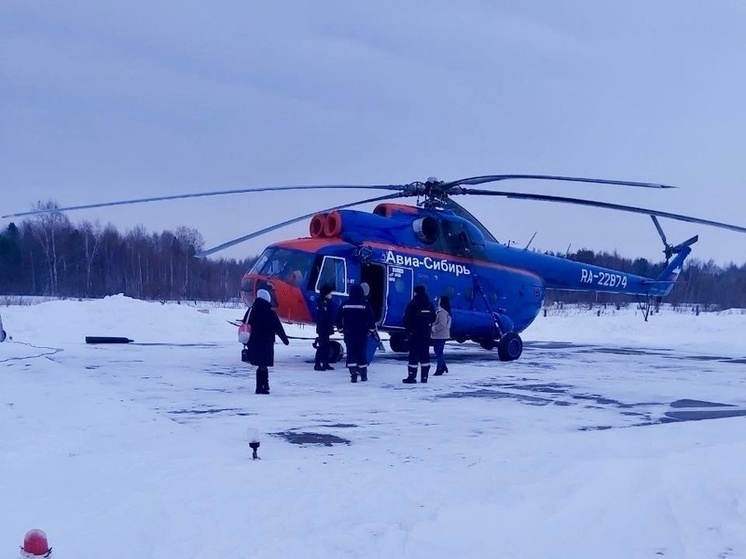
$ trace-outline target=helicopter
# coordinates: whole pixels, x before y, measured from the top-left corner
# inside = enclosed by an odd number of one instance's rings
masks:
[[[373,309],[379,330],[388,333],[391,350],[398,353],[409,349],[402,317],[417,285],[424,285],[430,295],[448,295],[452,306],[451,338],[459,342],[474,341],[486,350],[496,350],[501,362],[519,359],[524,348],[521,334],[541,312],[547,290],[556,289],[631,294],[647,301],[646,320],[651,300],[662,298],[671,292],[698,236],[675,245],[669,244],[658,218],[666,218],[746,233],[746,228],[685,215],[580,198],[476,188],[480,185],[512,180],[558,181],[656,189],[676,188],[667,184],[557,175],[507,174],[475,176],[446,182],[433,177],[405,184],[354,185],[304,185],[237,189],[137,199],[31,211],[2,217],[10,217],[198,197],[282,191],[353,189],[385,190],[386,194],[336,206],[292,218],[197,253],[199,259],[283,227],[309,219],[309,236],[270,244],[240,281],[240,299],[250,307],[260,289],[268,290],[279,317],[288,323],[314,324],[316,304],[322,287],[330,284],[335,302],[348,296],[351,285],[366,283],[369,287],[368,301]],[[535,251],[499,242],[469,211],[452,199],[456,196],[487,196],[570,204],[649,215],[663,243],[666,263],[658,277],[646,277]],[[339,361],[344,351],[339,341],[330,344],[329,362]],[[378,202],[372,213],[349,208]],[[400,198],[416,198],[414,205],[397,202]]]

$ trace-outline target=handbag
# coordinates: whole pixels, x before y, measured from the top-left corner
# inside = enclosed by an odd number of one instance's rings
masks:
[[[238,328],[238,341],[242,344],[247,344],[250,338],[251,328],[249,324],[245,322],[241,322]]]

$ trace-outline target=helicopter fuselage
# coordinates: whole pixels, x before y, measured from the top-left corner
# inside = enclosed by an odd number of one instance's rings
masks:
[[[369,299],[381,330],[391,332],[392,338],[403,335],[403,314],[417,284],[424,285],[433,299],[445,294],[450,298],[453,317],[451,335],[456,340],[474,340],[488,347],[507,333],[520,333],[530,325],[542,309],[546,289],[616,292],[649,296],[665,295],[671,289],[689,248],[678,254],[660,277],[655,279],[590,265],[501,243],[489,238],[473,223],[448,211],[382,203],[372,214],[347,209],[313,217],[310,226],[311,237],[281,242],[268,247],[242,281],[242,299],[250,305],[258,288],[269,289],[281,320],[309,325],[314,322],[320,287],[331,284],[334,299],[344,299],[353,284],[367,283],[370,287]]]

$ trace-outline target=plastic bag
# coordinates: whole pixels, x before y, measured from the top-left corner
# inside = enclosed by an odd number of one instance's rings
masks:
[[[251,329],[249,324],[242,322],[238,328],[238,341],[242,344],[247,344],[249,340]]]

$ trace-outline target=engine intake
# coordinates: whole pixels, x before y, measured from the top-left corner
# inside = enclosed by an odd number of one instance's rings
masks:
[[[431,216],[425,216],[414,221],[412,225],[415,234],[419,240],[426,244],[432,244],[437,240],[440,232],[440,227],[437,219]]]
[[[323,228],[323,232],[325,237],[335,237],[339,236],[342,231],[342,216],[339,212],[335,210],[328,214],[325,219]]]
[[[312,238],[318,238],[323,236],[324,232],[324,225],[326,218],[326,214],[321,214],[321,213],[313,216],[310,222],[309,227],[309,233]]]

